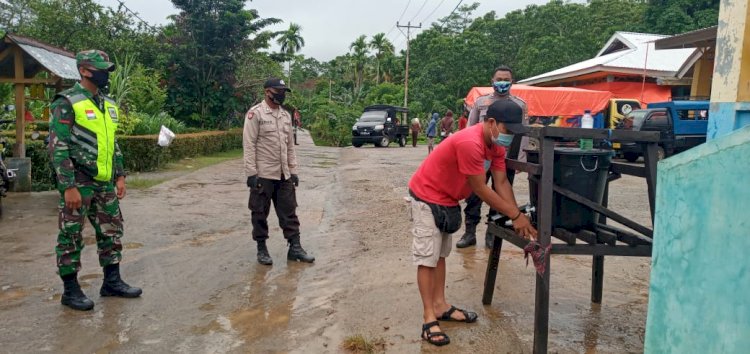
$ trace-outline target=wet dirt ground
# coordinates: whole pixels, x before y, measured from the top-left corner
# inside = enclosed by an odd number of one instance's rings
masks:
[[[421,309],[410,253],[410,224],[403,199],[408,179],[426,154],[426,148],[315,148],[308,135],[301,135],[297,154],[301,164],[298,197],[303,246],[318,259],[313,265],[286,262],[286,245],[272,213],[269,246],[275,264],[271,268],[255,262],[255,244],[251,239],[247,197],[241,160],[235,160],[199,170],[142,191],[131,190],[121,206],[125,217],[123,279],[145,290],[140,299],[99,298],[98,292],[102,279],[90,225],[86,226],[81,282],[87,295],[97,303],[94,310],[82,314],[59,305],[62,284],[55,273],[56,193],[12,194],[5,202],[5,214],[0,223],[0,353],[68,352],[85,353],[131,352],[228,353],[337,353],[346,337],[360,333],[371,340],[382,339],[381,350],[397,353],[430,352],[529,353],[533,343],[534,267],[526,267],[521,250],[507,244],[503,249],[493,305],[483,307],[481,300],[488,250],[480,246],[454,251],[448,259],[448,301],[480,313],[477,324],[442,324],[453,341],[448,347],[435,348],[420,341]],[[572,353],[610,353],[641,352],[646,318],[650,258],[608,257],[605,262],[604,300],[601,306],[590,302],[591,257],[552,256],[549,352]],[[650,224],[644,180],[625,177],[612,185],[610,207],[635,220]],[[525,175],[518,176],[515,189],[520,203],[528,199]],[[483,235],[485,226],[481,224],[478,233]]]

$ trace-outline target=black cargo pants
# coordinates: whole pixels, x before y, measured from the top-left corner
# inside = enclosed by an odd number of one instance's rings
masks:
[[[466,200],[466,207],[464,208],[465,218],[465,225],[478,225],[481,220],[481,209],[483,201],[473,192]],[[492,176],[491,171],[487,171],[486,176],[486,183],[492,180]],[[488,218],[499,213],[491,208],[488,214]],[[492,186],[494,191],[494,180]]]
[[[272,201],[274,206],[284,238],[288,240],[299,237],[299,220],[296,214],[296,207],[297,207],[295,186],[291,180],[282,178],[279,180],[275,180],[258,178],[258,186],[251,188],[248,207],[251,211],[252,233],[253,240],[258,241],[263,241],[268,239],[268,224],[267,219],[270,213],[270,207]]]

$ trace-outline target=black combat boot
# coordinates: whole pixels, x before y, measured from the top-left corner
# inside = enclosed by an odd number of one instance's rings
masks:
[[[142,294],[142,290],[136,287],[132,287],[123,281],[120,276],[119,268],[119,264],[113,264],[104,267],[104,280],[99,294],[104,297],[108,296],[112,296],[128,298],[134,298],[138,297]]]
[[[465,233],[461,238],[456,244],[456,248],[465,248],[476,245],[476,234],[475,236],[476,228],[477,224],[465,224]]]
[[[61,298],[61,304],[67,306],[72,309],[82,311],[87,311],[93,309],[95,303],[91,300],[83,293],[77,280],[77,273],[74,273],[61,277],[64,283],[64,292]]]
[[[289,244],[289,248],[287,256],[288,260],[299,261],[309,263],[313,263],[315,259],[313,256],[307,254],[307,253],[302,247],[300,243],[299,236],[297,236],[288,240]]]
[[[269,254],[265,241],[257,241],[257,249],[258,247],[257,258],[258,262],[263,265],[272,265],[273,263],[272,259]]]

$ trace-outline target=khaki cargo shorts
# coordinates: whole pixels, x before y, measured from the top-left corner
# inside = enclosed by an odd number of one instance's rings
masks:
[[[430,207],[426,204],[412,198],[411,203],[411,214],[413,222],[412,234],[413,238],[412,246],[413,264],[419,266],[436,267],[440,257],[448,257],[451,251],[452,245],[452,234],[444,233],[437,228]]]

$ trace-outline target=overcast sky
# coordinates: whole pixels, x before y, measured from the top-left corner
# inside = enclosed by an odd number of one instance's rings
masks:
[[[281,30],[287,28],[289,23],[293,22],[302,26],[302,35],[306,44],[300,53],[324,61],[329,60],[348,51],[351,43],[360,35],[365,34],[369,36],[381,32],[388,34],[388,38],[396,45],[397,51],[405,48],[405,38],[394,26],[399,19],[402,24],[410,21],[414,24],[422,23],[423,28],[429,28],[429,24],[448,15],[458,4],[460,0],[256,0],[247,2],[247,7],[257,9],[261,17],[275,17],[285,21],[273,27],[272,30]],[[167,17],[177,12],[170,0],[123,0],[127,7],[138,13],[142,19],[153,25],[168,23]],[[482,4],[473,16],[478,17],[490,11],[494,11],[500,16],[510,11],[524,8],[530,4],[544,4],[549,0],[489,0],[491,1],[478,1]],[[94,0],[103,5],[114,7],[118,6],[118,0]],[[471,4],[473,0],[467,0],[464,4]],[[582,3],[586,0],[572,0]]]

